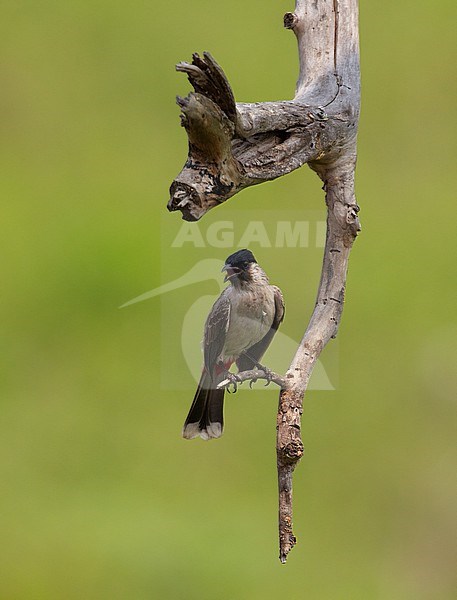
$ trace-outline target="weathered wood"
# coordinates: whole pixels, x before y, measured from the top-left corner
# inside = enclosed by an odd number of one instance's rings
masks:
[[[186,73],[194,89],[185,99],[177,98],[182,112],[182,123],[189,137],[189,155],[183,169],[171,185],[168,207],[171,211],[180,210],[185,220],[198,220],[210,209],[222,203],[242,189],[286,174],[306,163],[315,171],[324,183],[327,212],[327,235],[320,283],[313,315],[285,378],[275,374],[276,382],[281,388],[277,420],[277,466],[278,470],[280,559],[283,563],[296,541],[292,526],[292,474],[304,451],[300,430],[304,396],[314,366],[325,345],[337,333],[343,308],[349,252],[360,229],[354,186],[356,155],[356,141],[360,104],[360,78],[358,40],[358,0],[296,0],[295,12],[285,14],[284,25],[297,36],[300,70],[294,99],[276,102],[254,103],[235,103],[233,92],[222,70],[207,52],[201,58],[195,53],[191,64],[181,62],[176,69]],[[243,380],[260,378],[258,372],[242,373]]]
[[[358,44],[358,9],[356,0],[322,0],[318,2],[305,2],[297,0],[295,14],[285,18],[297,36],[300,60],[300,72],[296,97],[303,101],[319,101],[328,113],[338,120],[341,126],[332,142],[318,159],[309,161],[309,166],[315,170],[324,183],[327,208],[327,234],[320,282],[314,312],[286,376],[287,383],[280,392],[277,426],[277,465],[278,471],[280,559],[283,563],[296,542],[292,527],[292,474],[303,453],[300,429],[303,400],[314,365],[327,342],[337,334],[343,308],[349,252],[360,229],[358,217],[359,208],[355,199],[354,184],[356,157],[356,140],[360,103],[360,82]]]

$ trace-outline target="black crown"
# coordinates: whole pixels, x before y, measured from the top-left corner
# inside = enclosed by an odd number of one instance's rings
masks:
[[[234,265],[246,263],[255,263],[257,262],[254,256],[250,250],[246,249],[243,249],[236,252],[229,256],[226,260],[226,264]]]

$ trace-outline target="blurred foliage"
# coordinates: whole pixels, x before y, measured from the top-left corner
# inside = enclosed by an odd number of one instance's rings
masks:
[[[275,395],[243,392],[229,400],[229,425],[223,439],[207,444],[180,440],[180,429],[193,393],[159,388],[161,302],[153,299],[121,311],[117,306],[161,282],[160,238],[169,184],[184,162],[187,143],[173,98],[190,90],[184,77],[174,73],[174,64],[196,51],[209,50],[223,66],[240,102],[291,98],[297,71],[295,40],[281,25],[282,14],[294,6],[289,2],[165,2],[3,0],[0,27],[0,101],[2,232],[0,475],[0,599],[268,600],[280,597],[326,600],[445,600],[457,597],[456,572],[456,291],[455,158],[456,150],[455,1],[360,3],[363,94],[357,185],[363,230],[351,257],[345,313],[339,335],[339,386],[335,392],[309,392],[302,427],[307,454],[295,473],[295,527],[299,542],[284,568],[277,559],[275,455]],[[323,196],[315,175],[305,168],[283,179],[246,191],[215,211],[217,218],[230,218],[232,210],[284,209],[322,210]],[[303,265],[303,282],[277,258],[267,269],[282,288],[306,288],[306,307],[312,308],[320,258]],[[288,328],[303,330],[302,304],[288,294]],[[170,214],[167,228],[179,230],[179,216]],[[181,292],[183,304],[192,298],[191,289]]]

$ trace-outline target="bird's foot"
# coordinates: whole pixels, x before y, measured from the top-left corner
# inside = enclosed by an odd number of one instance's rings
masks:
[[[226,380],[230,381],[229,382],[226,388],[228,393],[236,393],[238,386],[242,381],[236,374],[229,372],[227,372],[226,376]],[[234,386],[233,387],[232,391],[230,391],[230,385]]]
[[[264,372],[266,381],[265,387],[269,385],[272,381],[274,377],[273,372],[267,367],[259,363],[256,363],[256,368]]]

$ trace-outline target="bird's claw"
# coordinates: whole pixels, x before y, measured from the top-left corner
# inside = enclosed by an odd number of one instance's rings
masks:
[[[263,377],[266,379],[266,383],[264,387],[265,387],[269,386],[273,379],[273,373],[269,368],[264,366],[259,363],[257,363],[256,367],[260,370],[264,372],[265,376]]]
[[[238,384],[241,383],[241,379],[235,374],[230,372],[228,372],[225,379],[229,381],[226,388],[228,393],[236,393],[236,392],[238,388]],[[230,385],[234,386],[232,391],[230,391]]]
[[[251,390],[253,385],[253,384],[257,382],[257,378],[254,378],[249,381],[249,386]]]

